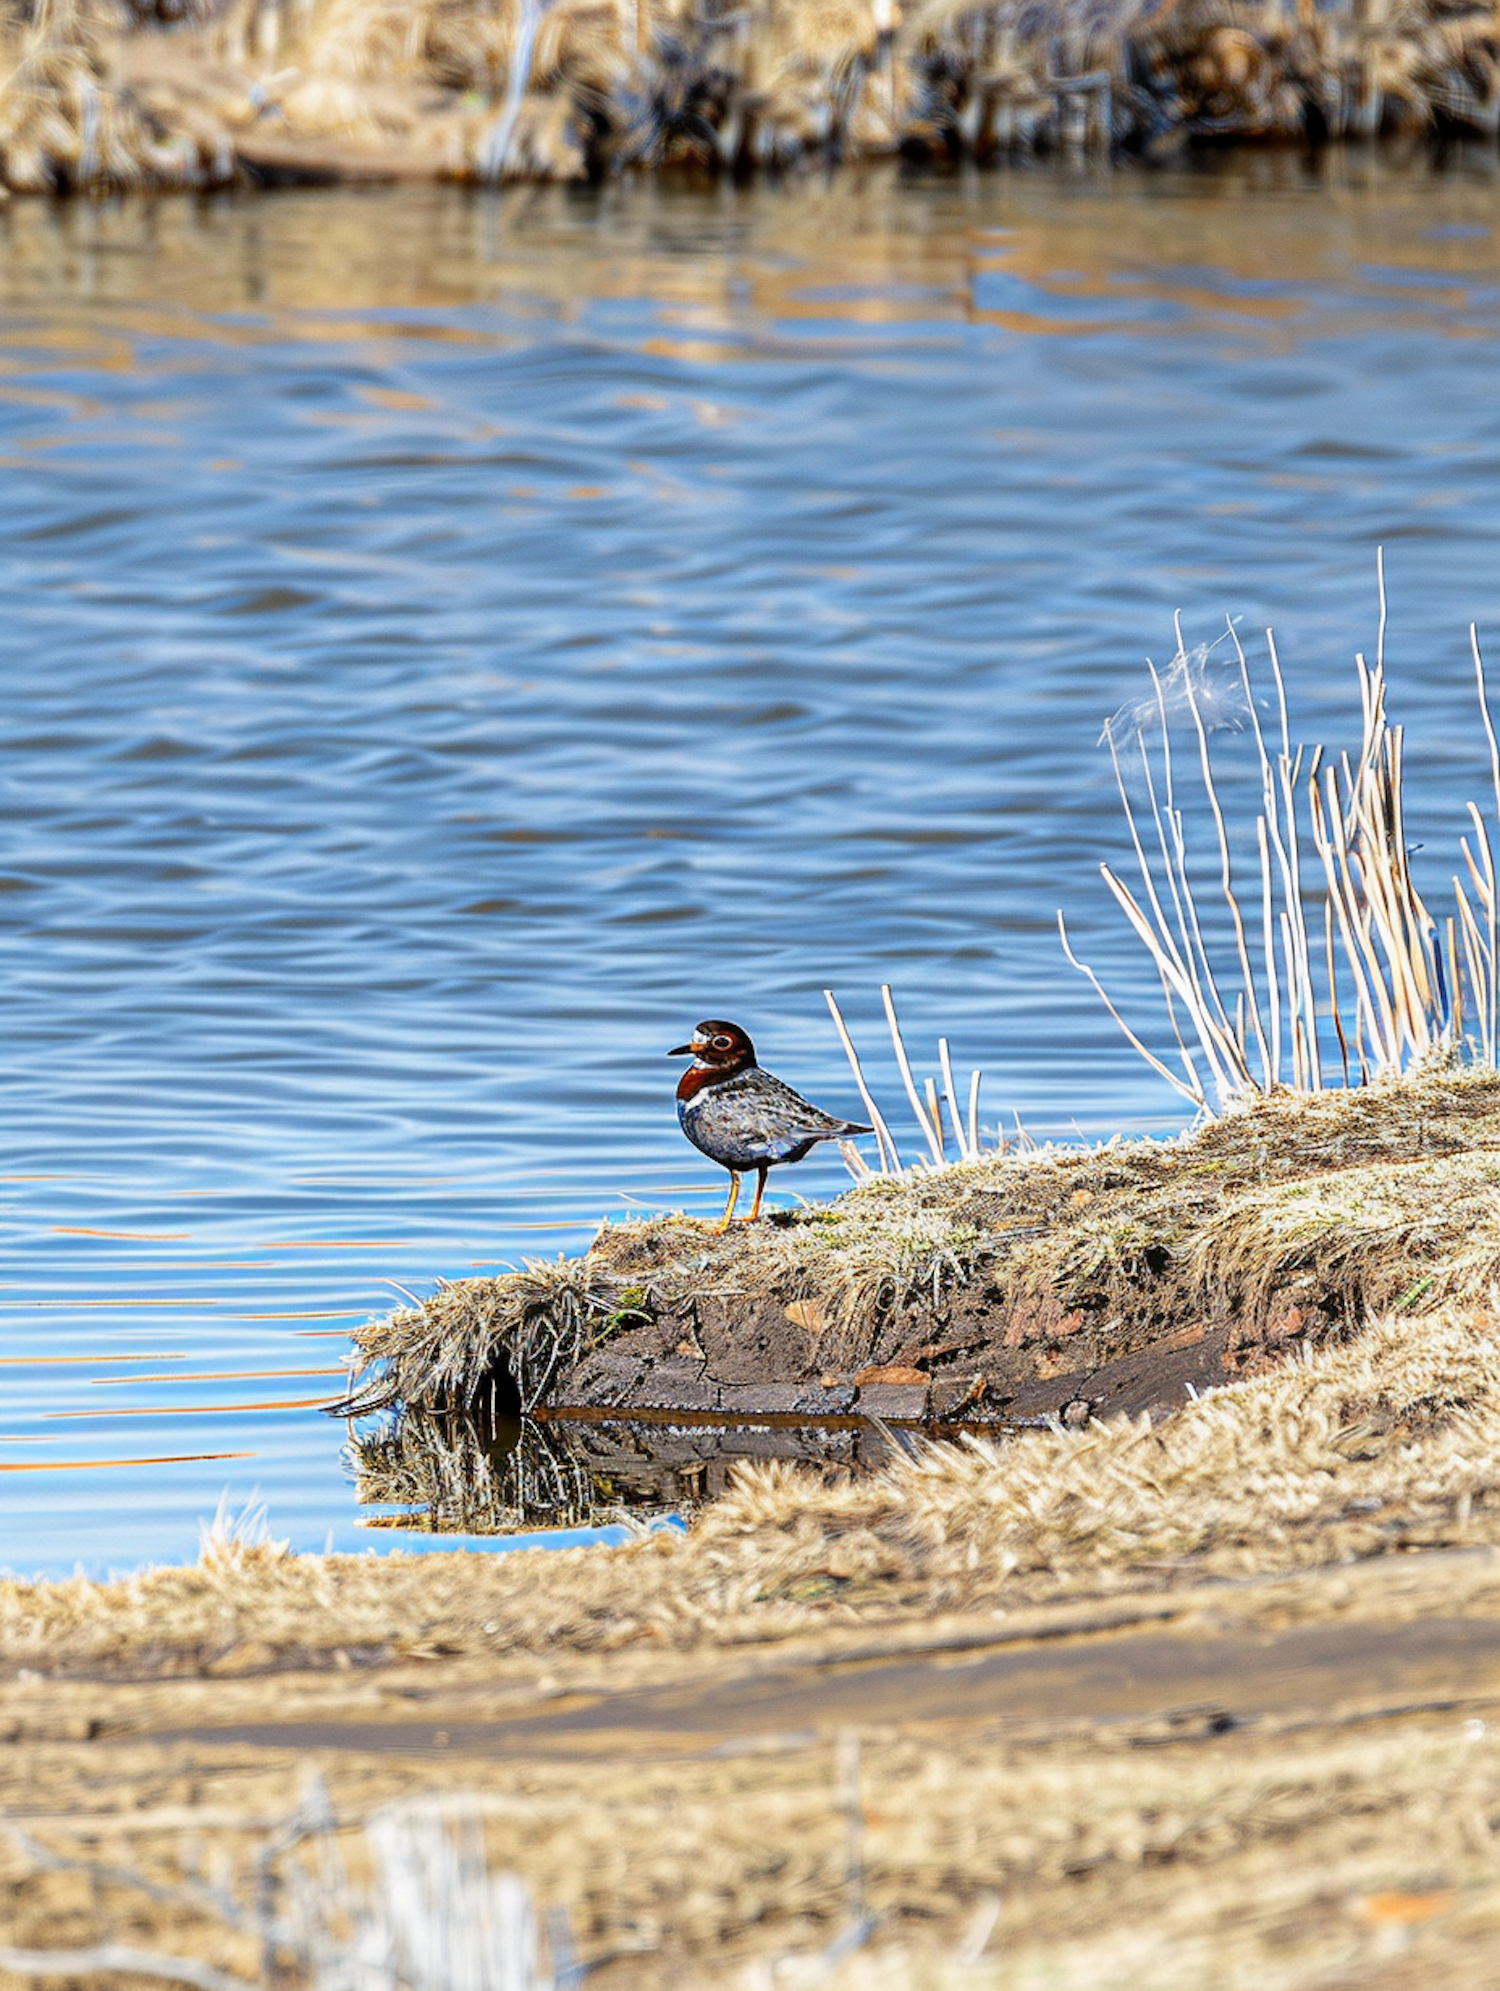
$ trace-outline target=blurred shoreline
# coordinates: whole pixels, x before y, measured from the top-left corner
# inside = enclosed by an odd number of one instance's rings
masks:
[[[0,185],[11,192],[82,193],[114,189],[414,181],[595,181],[638,170],[740,178],[891,157],[938,166],[1042,157],[1163,159],[1237,143],[1303,146],[1404,134],[1430,140],[1500,136],[1500,29],[1494,12],[1429,0],[1393,16],[1378,8],[1129,1],[964,7],[947,0],[760,0],[742,9],[672,0],[434,0],[398,7],[381,0],[236,0],[199,11],[190,0],[17,0],[0,18]]]

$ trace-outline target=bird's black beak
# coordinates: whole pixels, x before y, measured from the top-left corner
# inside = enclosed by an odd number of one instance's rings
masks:
[[[674,1049],[665,1054],[671,1057],[692,1056],[696,1055],[693,1044],[688,1044]]]

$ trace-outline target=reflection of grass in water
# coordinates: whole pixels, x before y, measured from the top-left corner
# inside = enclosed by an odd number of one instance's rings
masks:
[[[442,1533],[505,1533],[538,1526],[567,1526],[617,1518],[617,1512],[605,1512],[609,1495],[571,1450],[560,1427],[540,1424],[530,1417],[474,1420],[458,1415],[435,1417],[399,1414],[381,1430],[352,1438],[347,1451],[361,1505],[400,1508],[400,1513],[367,1517],[368,1525],[379,1527],[419,1527]]]
[[[618,1413],[578,1420],[497,1419],[476,1421],[456,1414],[401,1413],[377,1430],[352,1438],[346,1454],[361,1505],[401,1510],[365,1518],[371,1527],[417,1527],[440,1533],[512,1533],[527,1529],[613,1524],[631,1514],[643,1519],[693,1511],[728,1481],[738,1465],[771,1456],[794,1460],[827,1477],[859,1469],[862,1450],[856,1432],[793,1426],[773,1430],[730,1423],[693,1426],[647,1422]],[[874,1441],[876,1461],[885,1456],[885,1444]]]

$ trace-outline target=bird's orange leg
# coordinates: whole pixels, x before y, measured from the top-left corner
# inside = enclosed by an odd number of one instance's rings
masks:
[[[731,1187],[728,1200],[720,1222],[716,1227],[718,1232],[726,1232],[730,1227],[740,1188],[740,1177],[737,1172],[731,1171]]]
[[[752,1207],[747,1221],[755,1221],[760,1215],[762,1200],[766,1184],[768,1170],[766,1165],[760,1165],[757,1170],[757,1185]]]

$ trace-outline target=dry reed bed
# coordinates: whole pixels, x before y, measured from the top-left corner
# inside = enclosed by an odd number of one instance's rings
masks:
[[[945,158],[1085,147],[1155,150],[1196,137],[1288,138],[1441,127],[1500,132],[1500,36],[1493,8],[1436,0],[1289,9],[1270,0],[1107,0],[1107,4],[1018,0],[754,0],[745,8],[676,0],[180,0],[9,0],[0,16],[0,184],[20,190],[219,184],[238,176],[418,175],[473,180],[577,178],[634,166],[681,165],[734,171],[903,152]]]
[[[1491,1311],[1448,1309],[1421,1323],[1390,1316],[1356,1339],[1211,1393],[1156,1429],[1128,1422],[1023,1433],[1002,1446],[984,1442],[929,1447],[861,1480],[831,1485],[790,1467],[747,1468],[685,1535],[657,1534],[623,1548],[406,1559],[225,1552],[190,1568],[150,1570],[113,1583],[8,1581],[0,1586],[0,1654],[8,1667],[196,1669],[248,1641],[263,1655],[345,1647],[390,1654],[424,1649],[437,1639],[446,1651],[613,1649],[646,1640],[672,1647],[762,1639],[875,1613],[930,1613],[1305,1566],[1421,1543],[1500,1542],[1493,1462],[1500,1450],[1500,1345]]]

